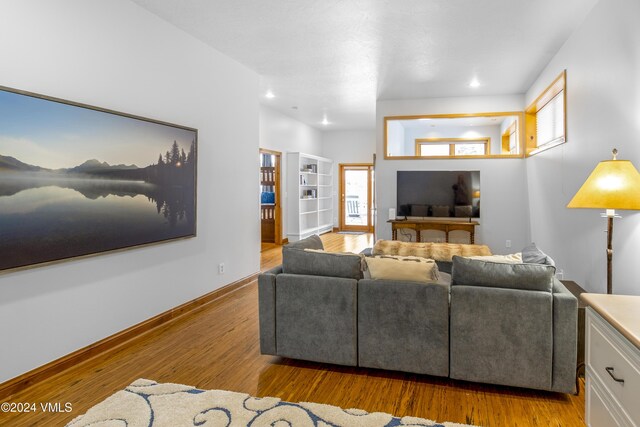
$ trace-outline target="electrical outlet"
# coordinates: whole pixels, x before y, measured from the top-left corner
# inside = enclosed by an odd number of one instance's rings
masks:
[[[218,273],[221,275],[225,273],[225,265],[224,263],[220,263],[218,267]]]
[[[506,240],[505,245],[506,248],[510,248],[512,245],[512,244],[511,240]]]
[[[556,271],[556,278],[559,280],[563,280],[563,269],[560,269]]]

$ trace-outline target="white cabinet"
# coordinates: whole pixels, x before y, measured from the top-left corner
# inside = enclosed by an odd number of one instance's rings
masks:
[[[607,426],[640,426],[640,349],[634,345],[593,309],[588,306],[586,320],[586,417],[587,425],[594,427]]]
[[[295,152],[289,152],[287,156],[287,203],[288,221],[287,234],[289,241],[297,241],[314,234],[319,234],[332,231],[333,227],[333,181],[332,176],[333,164],[332,160],[312,155]]]

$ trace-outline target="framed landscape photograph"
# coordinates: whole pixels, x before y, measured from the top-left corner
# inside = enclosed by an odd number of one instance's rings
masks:
[[[116,250],[196,236],[196,221],[197,130],[185,127],[34,94],[0,86],[0,272]]]

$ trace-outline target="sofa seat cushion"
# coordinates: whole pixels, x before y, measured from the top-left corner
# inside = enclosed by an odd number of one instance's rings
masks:
[[[438,268],[434,260],[411,256],[378,255],[365,258],[368,275],[371,279],[378,280],[412,281],[425,283],[439,281],[439,275]]]
[[[555,272],[555,268],[551,266],[538,264],[511,264],[491,262],[454,256],[452,271],[452,286],[469,286],[503,288],[552,292]]]
[[[463,256],[492,255],[491,251],[487,245],[441,243],[421,243],[405,242],[389,240],[378,240],[374,246],[372,253],[375,255],[389,255],[414,256],[442,261],[451,262],[454,255]]]
[[[303,249],[291,248],[287,250],[283,250],[283,272],[289,274],[295,274],[356,279],[362,278],[362,261],[365,255],[348,253],[333,253],[315,249]]]

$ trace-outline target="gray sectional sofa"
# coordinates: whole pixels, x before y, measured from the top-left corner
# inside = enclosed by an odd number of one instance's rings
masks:
[[[479,382],[571,393],[575,391],[577,299],[554,277],[555,267],[539,264],[502,264],[454,257],[451,276],[444,274],[440,281],[428,283],[364,278],[359,255],[339,255],[305,250],[321,250],[323,244],[317,236],[283,247],[283,264],[259,275],[260,346],[263,354],[335,364],[394,370]]]

